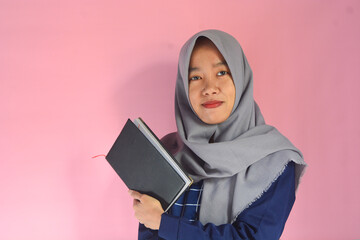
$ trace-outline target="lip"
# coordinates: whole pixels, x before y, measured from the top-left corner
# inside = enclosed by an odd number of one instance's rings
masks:
[[[223,101],[211,100],[213,101],[208,101],[202,104],[202,106],[204,106],[206,108],[215,108],[220,106],[221,104],[222,106]]]

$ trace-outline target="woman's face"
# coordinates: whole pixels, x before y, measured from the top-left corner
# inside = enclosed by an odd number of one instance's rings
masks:
[[[197,42],[193,50],[190,61],[189,70],[189,96],[192,107],[200,119],[207,124],[217,124],[225,121],[231,114],[234,104],[236,91],[229,68],[222,55],[210,40],[203,40]]]

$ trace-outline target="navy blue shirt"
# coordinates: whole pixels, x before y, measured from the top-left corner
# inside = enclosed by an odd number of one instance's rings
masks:
[[[279,239],[283,231],[285,223],[288,217],[295,200],[295,164],[291,161],[284,171],[263,195],[253,203],[239,215],[233,224],[229,224],[215,225],[211,223],[203,225],[198,219],[199,205],[194,208],[189,208],[188,213],[184,215],[187,212],[186,207],[179,216],[179,210],[175,215],[174,210],[174,205],[169,213],[162,214],[160,229],[156,230],[147,229],[144,225],[140,224],[138,239],[164,239],[168,240],[175,239],[245,239]],[[186,198],[189,193],[185,193],[182,197],[183,204],[180,203],[177,207],[187,203],[194,197]],[[200,189],[202,183],[197,183],[194,188]],[[201,196],[201,191],[198,191],[198,200]]]

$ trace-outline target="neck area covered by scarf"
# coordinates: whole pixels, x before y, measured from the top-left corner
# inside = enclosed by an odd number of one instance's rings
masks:
[[[240,213],[263,194],[284,170],[289,161],[296,162],[296,189],[306,166],[301,153],[289,140],[273,127],[266,124],[258,106],[253,98],[253,81],[252,72],[240,45],[235,38],[228,34],[217,30],[206,30],[196,34],[185,43],[180,52],[175,97],[175,112],[178,132],[166,136],[163,140],[170,151],[174,153],[177,160],[196,182],[204,179],[204,185],[200,213],[200,221],[205,224],[210,222],[216,224],[232,223]],[[236,91],[235,103],[231,114],[227,120],[219,124],[210,125],[201,121],[191,107],[188,92],[188,71],[191,54],[196,42],[199,37],[204,37],[213,42],[225,59],[229,67],[234,83]]]

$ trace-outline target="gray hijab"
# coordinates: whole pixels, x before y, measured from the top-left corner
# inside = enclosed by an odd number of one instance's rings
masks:
[[[179,162],[195,181],[204,180],[200,212],[200,221],[204,224],[211,222],[217,225],[234,222],[241,212],[249,206],[263,194],[284,170],[287,164],[291,161],[295,162],[296,190],[306,165],[301,153],[295,146],[274,127],[266,124],[258,106],[253,98],[253,79],[252,72],[240,45],[235,38],[224,32],[216,30],[206,30],[196,34],[185,43],[180,52],[175,97],[175,110],[178,132],[166,136],[164,140]],[[234,83],[236,91],[235,103],[231,114],[227,120],[219,124],[210,125],[201,121],[193,110],[191,106],[188,94],[188,71],[191,54],[196,42],[199,37],[205,37],[213,42],[225,59],[229,67]]]

